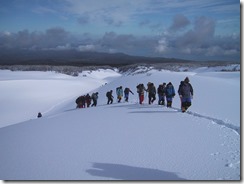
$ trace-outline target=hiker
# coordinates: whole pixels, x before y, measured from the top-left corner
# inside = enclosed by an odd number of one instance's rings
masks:
[[[180,93],[180,89],[184,83],[184,81],[181,81],[179,86],[178,89],[178,95]],[[182,97],[180,97],[181,105],[181,110],[182,108]]]
[[[134,95],[134,93],[129,89],[131,88],[126,87],[124,91],[125,101],[128,102],[129,97],[129,93],[130,93]]]
[[[39,118],[43,117],[42,116],[41,112],[39,112],[37,116]]]
[[[170,81],[166,86],[166,91],[165,89],[166,93],[167,107],[171,107],[170,108],[172,107],[172,102],[175,95],[175,91],[174,87]]]
[[[149,101],[148,102],[149,104],[153,103],[156,99],[156,89],[153,83],[149,82],[148,82],[147,86],[148,88],[147,89]]]
[[[108,99],[107,104],[112,104],[113,102],[113,98],[114,98],[112,94],[113,90],[111,90],[107,92],[106,95]]]
[[[193,97],[193,89],[191,83],[190,85],[190,81],[188,77],[187,76],[184,80],[183,84],[180,87],[178,91],[180,97],[182,102],[182,109],[181,107],[182,112],[185,112],[191,105],[191,100]]]
[[[89,107],[91,103],[91,95],[90,97],[89,92],[85,97],[85,102],[86,100],[87,107]]]
[[[140,83],[142,84],[140,84],[136,86],[138,95],[139,95],[139,102],[141,105],[144,100],[144,91],[146,91],[146,87],[145,89],[144,84]]]
[[[123,96],[123,90],[122,86],[118,87],[117,86],[116,91],[118,101],[118,103],[120,103]]]
[[[158,96],[159,100],[158,101],[158,105],[165,105],[165,93],[166,83],[162,83],[164,84],[160,84],[157,89]]]
[[[91,97],[91,98],[93,102],[92,106],[91,104],[92,107],[97,105],[98,93],[98,92],[94,93],[93,93]]]
[[[86,100],[85,102],[85,96],[83,95],[81,96],[79,96],[76,100],[77,107],[75,108],[85,108],[85,104]]]

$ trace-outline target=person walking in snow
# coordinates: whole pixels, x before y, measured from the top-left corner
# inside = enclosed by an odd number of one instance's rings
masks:
[[[118,103],[120,103],[123,96],[123,90],[122,86],[118,87],[117,86],[116,91],[118,101]]]
[[[181,81],[179,86],[178,89],[178,94],[180,94],[180,90],[182,86],[184,83],[184,81]],[[182,110],[182,97],[180,95],[181,108]]]
[[[112,104],[113,102],[113,98],[114,98],[112,94],[113,90],[111,90],[107,92],[106,95],[108,99],[107,104]]]
[[[91,102],[91,97],[88,93],[85,97],[86,103],[88,108],[90,106]]]
[[[93,102],[92,106],[91,104],[92,108],[94,105],[96,108],[98,97],[98,92],[94,93],[93,93],[91,97],[91,98]]]
[[[131,88],[126,87],[124,91],[125,101],[128,102],[129,97],[129,93],[130,93],[134,95],[134,93],[129,89]]]
[[[166,86],[166,91],[165,89],[166,93],[167,107],[172,107],[172,102],[175,95],[175,91],[174,87],[170,81]]]
[[[159,100],[158,101],[158,105],[165,105],[165,95],[166,91],[165,93],[166,83],[162,83],[164,84],[160,84],[157,89],[158,96]]]
[[[186,77],[183,83],[180,87],[179,92],[178,90],[179,95],[182,100],[182,112],[185,112],[191,105],[191,100],[193,97],[193,88],[188,77]]]
[[[137,92],[139,96],[139,102],[141,105],[144,100],[144,92],[146,91],[146,87],[145,89],[144,84],[140,83],[142,84],[140,84],[136,86],[137,88]]]
[[[147,87],[148,96],[149,100],[148,98],[149,101],[148,102],[149,104],[153,103],[156,99],[156,89],[153,83],[149,82],[148,83],[147,85],[148,89]]]
[[[39,118],[43,117],[42,116],[41,112],[39,112],[37,116]]]
[[[79,96],[76,100],[77,107],[75,108],[85,108],[85,104],[86,100],[85,102],[85,96],[83,95],[81,96]]]

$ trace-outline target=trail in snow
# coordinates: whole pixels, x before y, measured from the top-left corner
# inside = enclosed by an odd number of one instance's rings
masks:
[[[212,122],[225,127],[228,128],[232,129],[233,131],[239,135],[240,135],[240,127],[234,125],[226,122],[220,119],[215,118],[203,115],[200,114],[195,112],[189,111],[188,111],[184,113],[197,117],[206,119],[212,121]],[[177,110],[181,112],[181,109],[173,107],[171,108]]]
[[[223,120],[208,116],[200,114],[195,112],[189,111],[185,112],[185,114],[187,114],[191,115],[195,117],[202,118],[209,120],[214,123],[230,129],[234,131],[237,135],[240,135],[240,127],[233,125],[235,124],[228,123]],[[130,109],[139,109],[154,108],[158,108],[162,109],[162,106],[158,106],[146,104],[133,103],[129,103],[125,105],[122,101],[121,103],[117,103],[109,104],[109,105],[117,108],[120,107],[126,107]],[[151,111],[141,111],[129,112],[132,113],[160,113],[164,112],[161,110],[155,111],[149,110]],[[174,111],[169,110],[166,112],[170,113],[174,113],[175,111],[180,112],[181,112],[181,109],[176,107],[168,108],[166,107],[164,108],[176,110]],[[76,108],[72,108],[64,111],[64,112],[76,110]],[[106,104],[105,104],[96,105],[99,107],[102,106],[109,106]]]

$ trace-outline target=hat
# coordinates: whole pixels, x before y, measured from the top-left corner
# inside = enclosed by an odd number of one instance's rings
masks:
[[[187,82],[189,82],[189,78],[187,76],[184,81],[185,82],[189,83]]]

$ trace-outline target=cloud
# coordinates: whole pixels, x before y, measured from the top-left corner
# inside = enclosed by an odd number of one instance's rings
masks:
[[[151,24],[151,21],[147,19],[145,20],[143,20],[139,22],[139,26],[144,27],[142,26],[147,26]]]
[[[81,45],[77,47],[77,50],[82,52],[83,51],[95,51],[96,50],[96,46],[91,44],[87,44],[89,45]]]
[[[153,52],[154,48],[157,43],[157,39],[156,38],[151,36],[149,37],[138,36],[130,34],[118,34],[114,32],[106,32],[99,42],[99,44],[104,51],[108,51],[111,50],[125,53],[133,55],[151,55]]]
[[[40,48],[54,48],[60,45],[64,45],[69,41],[70,33],[61,28],[55,27],[56,28],[51,28],[46,30],[45,33],[41,32],[33,31],[35,32],[30,32],[27,30],[18,31],[17,33],[9,33],[8,35],[4,34],[0,36],[0,48],[15,48],[19,49]]]
[[[55,10],[47,7],[41,6],[39,6],[35,8],[31,11],[38,14],[48,14],[46,13],[50,14],[49,13],[53,14],[57,14],[58,12]]]
[[[187,18],[187,17],[181,14],[178,14],[174,16],[173,23],[170,27],[169,30],[174,31],[178,31],[184,28],[190,24],[190,22]]]
[[[144,13],[149,14],[154,12],[158,12],[159,11],[153,7],[155,7],[154,3],[150,0],[140,0],[140,2],[128,0],[121,0],[117,1],[113,0],[100,1],[92,0],[87,1],[71,0],[64,0],[63,3],[67,5],[63,7],[63,11],[69,14],[82,17],[85,15],[89,16],[90,20],[94,23],[100,23],[98,24],[104,23],[108,25],[113,25],[117,27],[129,22],[133,22],[134,21],[138,23],[139,22],[137,18],[140,18]]]
[[[168,52],[170,48],[169,49],[168,42],[166,39],[167,38],[163,38],[159,40],[158,43],[158,44],[155,49],[156,51],[156,52],[160,53],[164,53]]]
[[[157,45],[154,51],[162,55],[183,57],[188,59],[199,58],[197,59],[204,58],[207,60],[209,58],[222,58],[226,59],[225,56],[233,57],[238,58],[240,57],[240,36],[235,34],[232,36],[216,36],[215,33],[216,22],[212,19],[207,17],[202,16],[195,19],[191,26],[189,23],[185,24],[181,24],[182,21],[177,21],[174,19],[172,24],[168,29],[169,31],[164,32],[159,40]],[[192,28],[184,32],[180,32],[180,34],[174,34],[174,32],[170,32],[170,30],[179,30],[186,26],[187,25]],[[181,16],[181,18],[176,18],[179,20],[185,16]],[[184,19],[187,20],[186,16]]]
[[[57,46],[55,50],[71,50],[72,48],[70,44],[65,44],[67,45],[63,45]]]
[[[209,41],[214,38],[215,28],[215,21],[209,18],[204,17],[200,17],[195,20],[193,29],[191,29],[186,32],[180,36],[177,37],[177,41],[175,41],[175,46],[180,48],[191,47],[200,47],[204,45],[208,44]]]
[[[95,37],[91,34],[74,35],[62,28],[56,27],[45,30],[47,31],[41,32],[23,30],[16,33],[4,32],[0,32],[0,50],[9,49],[15,49],[44,50],[74,50],[83,52],[86,51],[93,51],[113,53],[120,52],[132,55],[151,56],[173,57],[187,59],[208,60],[212,58],[217,59],[224,59],[224,60],[236,58],[236,59],[240,58],[240,35],[236,34],[225,36],[215,36],[215,21],[209,18],[203,17],[199,17],[190,25],[191,29],[185,30],[185,32],[179,32],[178,34],[165,30],[161,36],[140,36],[132,34],[120,34],[112,31],[104,33],[101,37]]]
[[[87,24],[90,22],[90,17],[87,15],[83,15],[81,16],[77,19],[78,23],[82,25]]]

